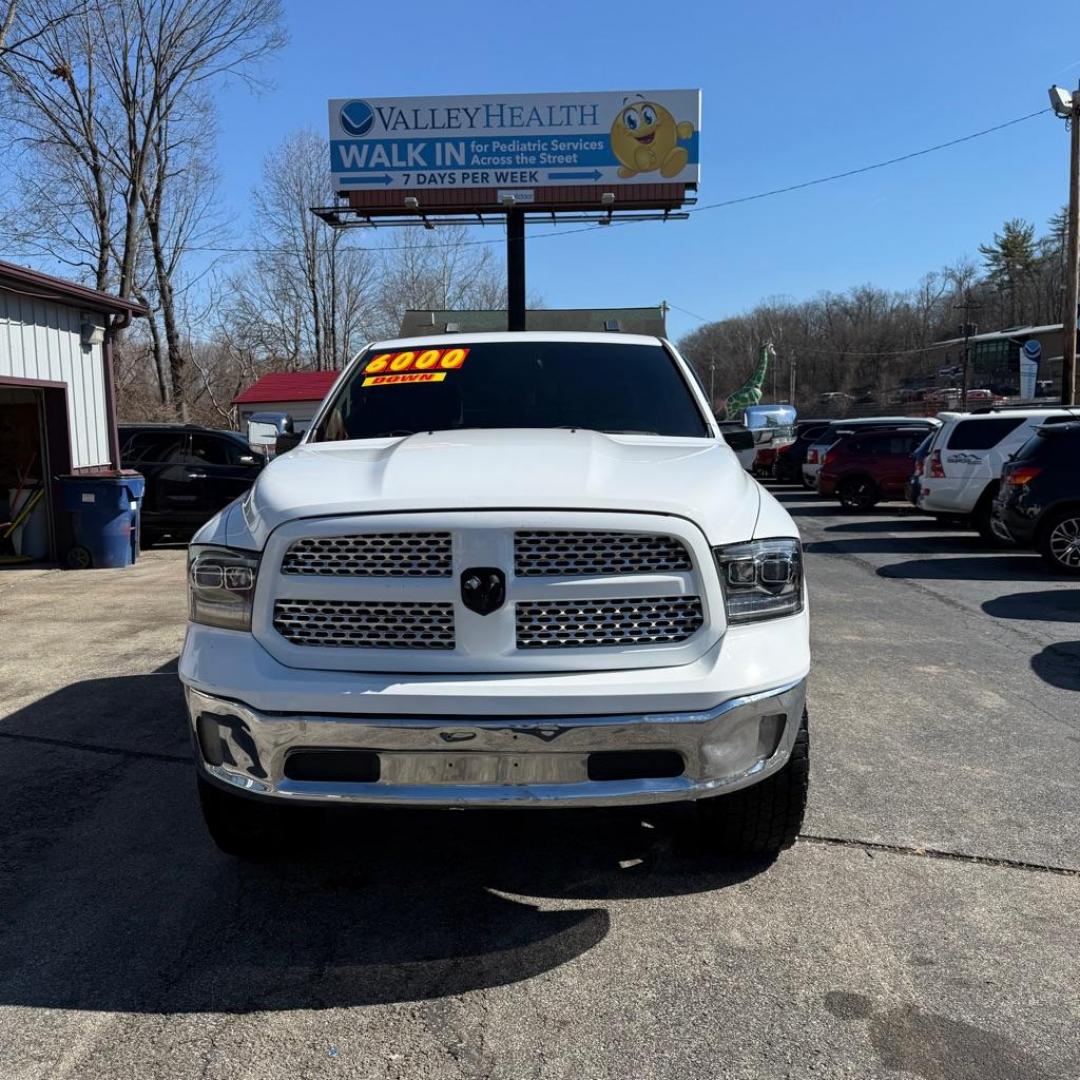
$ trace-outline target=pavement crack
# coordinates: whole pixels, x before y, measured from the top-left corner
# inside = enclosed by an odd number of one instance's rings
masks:
[[[1080,878],[1080,869],[988,856],[949,851],[912,845],[892,844],[816,834],[799,834],[799,841],[824,846],[836,846],[860,849],[865,851],[943,860],[1076,878]]]
[[[90,752],[136,759],[161,761],[171,763],[190,764],[191,760],[190,756],[149,751],[143,751],[107,746],[57,738],[0,731],[0,739],[62,747]]]

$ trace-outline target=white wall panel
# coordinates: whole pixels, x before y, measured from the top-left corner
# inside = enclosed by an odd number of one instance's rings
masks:
[[[85,348],[81,343],[82,308],[29,297],[0,287],[0,376],[66,383],[70,442],[73,468],[107,466],[109,459],[109,447],[103,351],[101,344]],[[94,313],[91,317],[100,325],[104,325],[104,316]]]

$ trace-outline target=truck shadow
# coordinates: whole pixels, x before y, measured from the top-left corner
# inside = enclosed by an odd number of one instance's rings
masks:
[[[197,807],[180,692],[170,663],[157,673],[75,683],[0,720],[0,1003],[32,1007],[159,1013],[315,1008],[430,999],[527,979],[572,961],[604,940],[612,917],[598,901],[676,896],[738,884],[764,868],[704,859],[684,845],[677,815],[618,812],[382,812],[349,810],[330,816],[300,861],[245,865],[219,854],[204,833]]]

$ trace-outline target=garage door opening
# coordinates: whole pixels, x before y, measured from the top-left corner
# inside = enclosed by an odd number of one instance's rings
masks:
[[[46,445],[43,390],[0,386],[0,566],[48,560],[52,555],[51,501],[48,454]]]

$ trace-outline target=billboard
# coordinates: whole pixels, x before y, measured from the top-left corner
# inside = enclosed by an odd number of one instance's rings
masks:
[[[335,191],[513,189],[585,185],[695,184],[699,183],[700,90],[636,91],[386,99],[374,98],[335,99],[329,102],[331,168]]]

